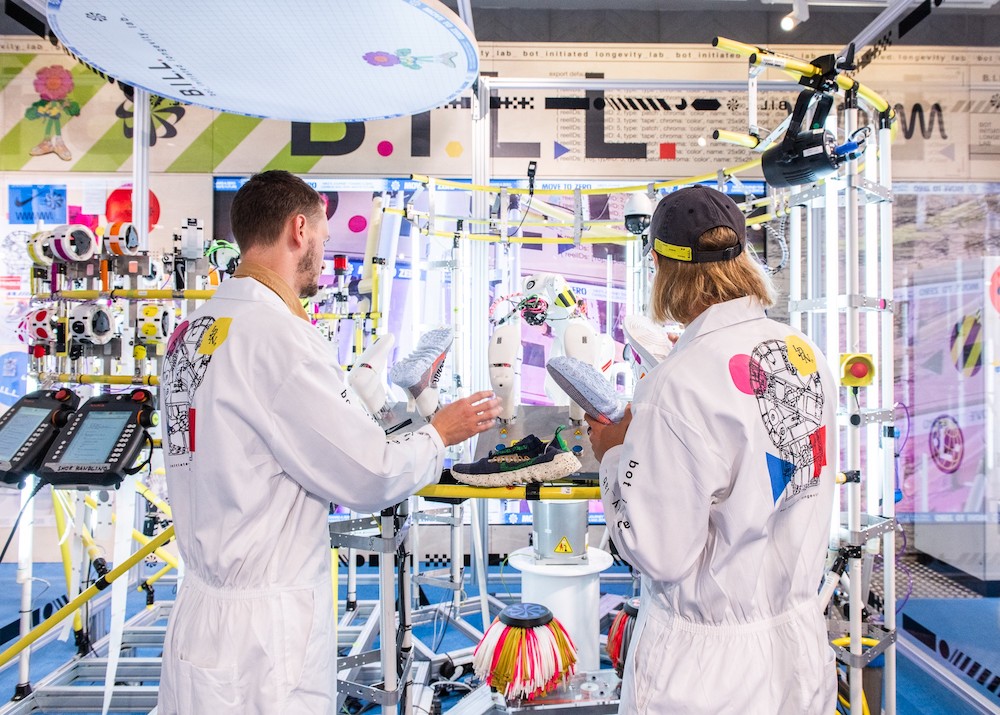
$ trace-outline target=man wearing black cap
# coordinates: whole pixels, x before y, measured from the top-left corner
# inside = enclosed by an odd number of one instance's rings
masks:
[[[588,418],[595,455],[601,460],[601,487],[608,527],[619,552],[643,574],[639,617],[625,670],[620,712],[652,714],[785,713],[829,715],[835,708],[835,664],[817,594],[824,569],[834,488],[836,383],[819,349],[801,332],[766,318],[765,309],[774,303],[774,289],[767,274],[747,250],[744,215],[729,197],[706,186],[693,186],[665,196],[652,215],[649,240],[656,266],[650,304],[655,320],[680,322],[687,327],[671,353],[638,384],[630,410],[618,425],[604,425]]]

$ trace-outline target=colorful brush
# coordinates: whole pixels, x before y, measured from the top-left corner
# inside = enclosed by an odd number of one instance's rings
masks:
[[[478,677],[507,698],[530,699],[545,694],[574,672],[576,660],[576,649],[568,633],[546,606],[530,603],[508,605],[491,624],[474,652],[473,667]]]
[[[609,628],[607,642],[607,652],[612,661],[612,665],[619,677],[623,677],[625,661],[637,618],[639,605],[639,598],[632,598],[625,601],[622,608],[616,616]]]

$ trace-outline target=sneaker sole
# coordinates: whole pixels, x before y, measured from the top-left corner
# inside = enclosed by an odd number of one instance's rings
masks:
[[[389,372],[390,379],[393,383],[409,391],[415,398],[428,386],[433,376],[445,358],[453,340],[452,330],[448,329],[439,329],[428,332],[422,339],[416,350],[434,350],[438,356],[428,365],[425,361],[406,358],[393,365]]]
[[[567,395],[588,414],[604,424],[618,423],[624,415],[624,411],[612,386],[595,368],[588,370],[586,364],[561,355],[550,360],[546,367],[552,378]]]
[[[629,326],[630,322],[627,317],[623,324],[623,332],[630,348],[639,358],[639,364],[649,371],[667,356],[658,357],[651,352],[639,338],[642,331],[648,329],[641,325],[633,325],[631,331]],[[667,354],[672,349],[672,345],[667,350]]]
[[[578,458],[570,452],[556,454],[553,459],[547,462],[529,466],[516,470],[486,474],[463,474],[452,469],[451,474],[455,480],[467,485],[485,487],[503,487],[521,484],[556,481],[564,478],[580,470],[582,466]]]

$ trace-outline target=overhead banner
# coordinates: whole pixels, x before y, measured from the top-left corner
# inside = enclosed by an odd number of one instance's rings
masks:
[[[747,60],[706,45],[628,45],[480,43],[481,73],[502,78],[641,80],[666,83],[683,79],[685,89],[604,90],[501,90],[491,98],[491,173],[499,177],[523,177],[528,161],[538,161],[538,176],[556,179],[616,179],[645,181],[694,175],[746,161],[754,152],[711,140],[714,129],[747,133],[750,118],[747,91],[731,91],[732,83],[747,80]],[[151,172],[241,175],[272,168],[327,175],[403,176],[412,173],[461,178],[471,175],[473,146],[471,98],[465,95],[433,110],[402,118],[354,123],[296,123],[232,115],[160,98],[151,100]],[[893,147],[893,175],[896,180],[998,180],[1000,170],[1000,51],[930,47],[888,48],[866,61],[856,78],[887,99],[898,115],[897,139]],[[117,172],[130,170],[134,107],[117,85],[109,83],[46,42],[17,37],[0,40],[0,170],[35,172]],[[761,79],[787,80],[787,91],[760,91],[755,105],[762,135],[777,127],[789,113],[800,88],[783,74],[764,74]],[[838,51],[836,47],[772,47],[804,60]]]

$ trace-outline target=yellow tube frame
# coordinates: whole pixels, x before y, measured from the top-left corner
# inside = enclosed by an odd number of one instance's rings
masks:
[[[214,295],[215,290],[132,290],[119,289],[110,291],[82,290],[60,291],[53,293],[40,293],[33,296],[38,299],[47,300],[77,300],[81,301],[105,299],[112,300],[118,299],[129,300],[207,300]]]
[[[159,378],[155,375],[136,376],[126,375],[121,375],[66,373],[53,373],[43,372],[38,374],[38,381],[42,383],[48,382],[54,382],[76,384],[102,384],[148,386],[154,386],[159,385]]]
[[[60,540],[59,544],[65,579],[68,593],[72,579],[72,560],[69,540],[64,538],[66,531],[68,509],[65,508],[57,491],[53,490],[52,495],[57,534]],[[73,631],[79,634],[83,629],[83,624],[80,612],[76,610],[73,615]]]
[[[713,46],[723,50],[749,57],[750,64],[757,66],[772,66],[798,76],[809,78],[820,75],[823,70],[805,61],[779,55],[767,49],[742,43],[723,37],[716,37],[713,41]],[[894,113],[888,102],[870,88],[844,75],[838,75],[835,79],[838,88],[843,91],[856,90],[858,95],[879,112],[889,111],[891,117]]]
[[[150,554],[170,541],[174,536],[174,527],[170,526],[154,538],[149,543],[128,557],[122,564],[118,565],[36,627],[6,650],[0,653],[0,666],[5,665],[67,617],[79,609],[81,605],[103,590]]]
[[[556,500],[583,499],[588,500],[600,499],[600,487],[563,486],[542,486],[537,489],[537,495],[527,496],[527,487],[523,486],[501,487],[480,487],[460,485],[444,485],[438,484],[429,486],[417,492],[417,496],[428,497],[457,498],[537,499]]]

